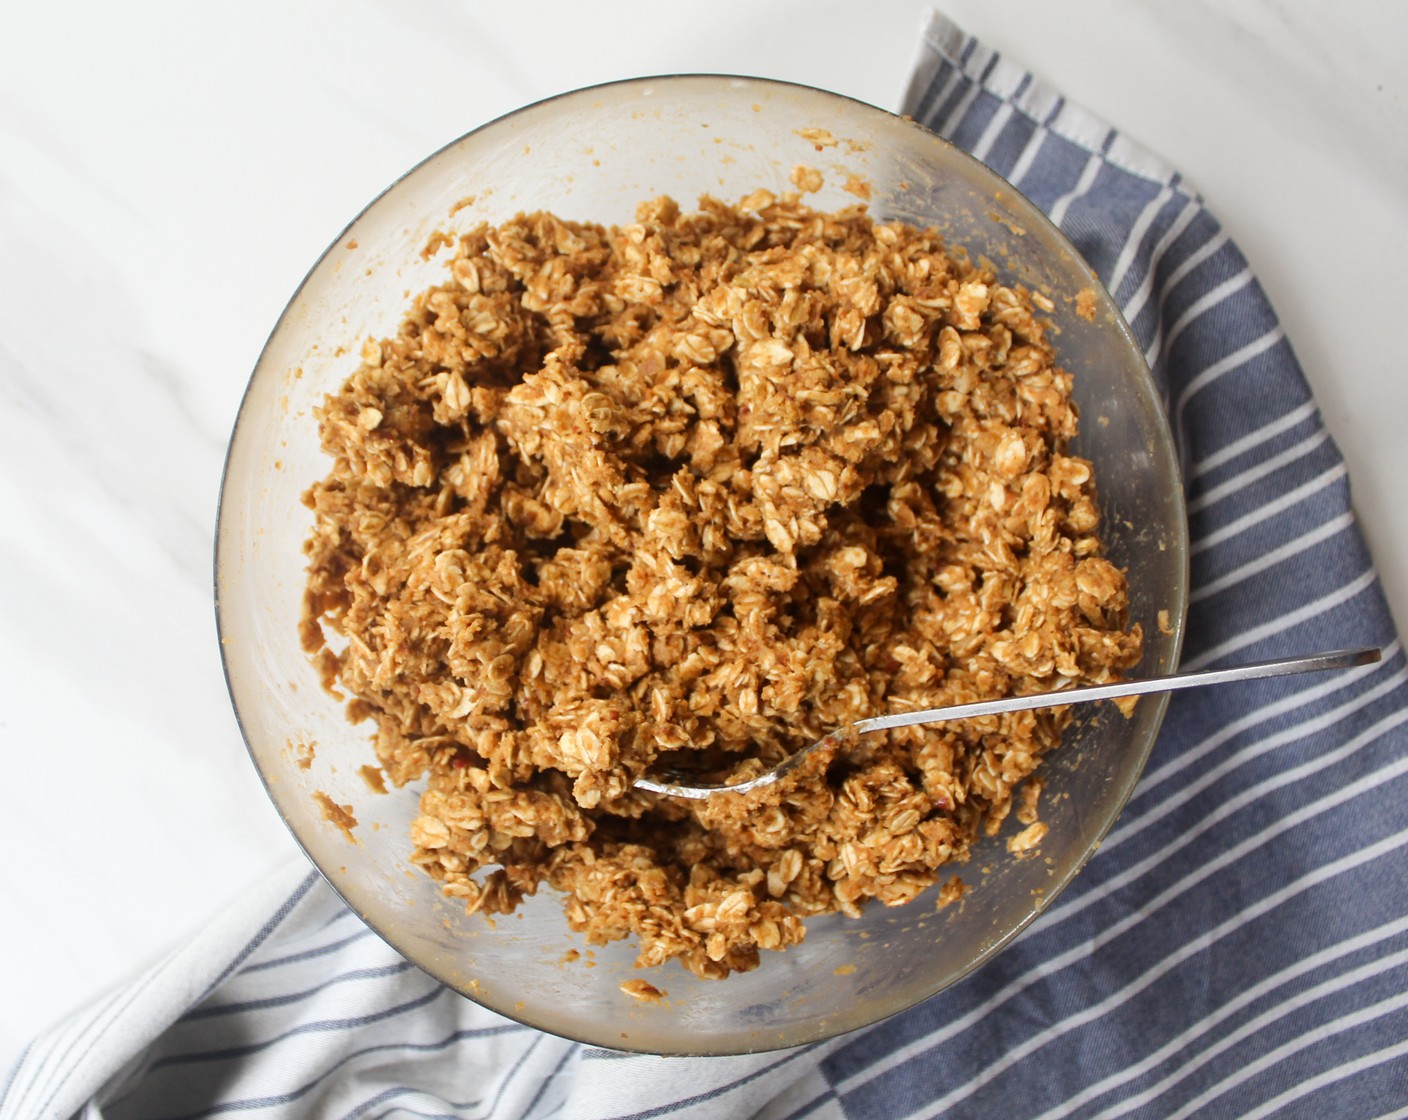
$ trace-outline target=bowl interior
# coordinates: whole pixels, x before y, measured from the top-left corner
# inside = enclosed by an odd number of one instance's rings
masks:
[[[1137,781],[1164,712],[1163,699],[1145,699],[1129,721],[1106,709],[1088,709],[1047,764],[1043,816],[1050,828],[1039,859],[1008,857],[1002,836],[983,843],[960,872],[974,888],[959,905],[936,910],[932,891],[905,908],[870,906],[858,921],[831,916],[811,921],[806,942],[782,954],[765,953],[761,969],[720,982],[699,981],[674,964],[649,976],[668,995],[659,1003],[639,1004],[620,993],[620,981],[638,977],[628,943],[590,952],[566,927],[557,897],[544,891],[507,919],[468,918],[407,862],[416,790],[375,794],[358,773],[372,758],[368,727],[348,724],[341,705],[323,692],[300,646],[296,627],[305,575],[301,546],[312,521],[299,495],[327,471],[311,410],[355,368],[361,340],[394,332],[412,294],[444,277],[444,262],[419,255],[429,236],[535,209],[602,223],[629,221],[640,200],[668,193],[688,208],[705,192],[732,201],[762,186],[781,194],[798,163],[821,170],[826,186],[807,201],[826,209],[857,202],[844,186],[852,175],[869,184],[873,214],[938,227],[953,244],[990,259],[1004,279],[1041,290],[1054,300],[1060,362],[1074,372],[1084,428],[1077,450],[1096,462],[1109,556],[1129,573],[1132,615],[1147,635],[1143,674],[1175,665],[1186,599],[1185,517],[1174,451],[1154,385],[1120,315],[1076,252],[1025,199],[975,161],[911,123],[866,105],[808,88],[751,79],[676,76],[586,89],[520,110],[452,143],[386,190],[328,249],[289,304],[254,371],[230,447],[220,509],[216,563],[218,620],[231,695],[251,754],[278,809],[313,861],[352,908],[411,961],[479,1003],[539,1028],[599,1046],[662,1053],[738,1053],[805,1043],[869,1024],[944,988],[995,953],[1057,895],[1106,832]],[[326,820],[323,797],[351,808],[358,824],[349,833]],[[1074,297],[1084,288],[1096,293],[1095,319],[1077,316]],[[840,143],[820,150],[798,131],[826,128]],[[1174,622],[1168,634],[1155,623],[1161,610]]]

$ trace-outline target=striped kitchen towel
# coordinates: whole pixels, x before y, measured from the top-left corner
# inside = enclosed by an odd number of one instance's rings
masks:
[[[1381,643],[1384,662],[1330,678],[1299,678],[1176,695],[1144,780],[1096,859],[1017,942],[973,976],[899,1017],[823,1046],[736,1059],[658,1059],[581,1047],[506,1021],[451,993],[402,960],[349,913],[304,863],[290,868],[144,977],[37,1039],[8,1076],[0,1120],[209,1117],[720,1117],[917,1119],[922,1117],[1408,1117],[1408,695],[1402,652],[1351,510],[1346,472],[1273,310],[1237,248],[1172,168],[938,16],[930,17],[903,110],[979,156],[1052,215],[1117,297],[1159,379],[1187,464],[1193,584],[1186,666],[1341,646]]]

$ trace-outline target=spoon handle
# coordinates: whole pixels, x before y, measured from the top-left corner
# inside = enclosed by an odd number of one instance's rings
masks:
[[[1361,648],[1325,652],[1313,655],[1244,664],[1228,668],[1191,671],[1103,685],[1069,688],[1001,699],[890,714],[856,721],[846,731],[859,733],[989,715],[1178,690],[1238,681],[1352,667],[1380,661],[1380,648]],[[640,777],[633,784],[641,790],[690,799],[703,799],[720,792],[743,793],[773,784],[797,768],[803,759],[824,748],[839,745],[842,732],[834,732],[790,755],[770,770],[754,778],[728,785],[694,785],[663,778]]]
[[[1324,652],[1316,655],[1249,663],[1227,668],[1178,673],[1104,685],[1078,687],[1007,698],[892,714],[860,720],[852,726],[861,733],[950,720],[985,716],[1009,712],[1172,691],[1238,681],[1352,667],[1380,661],[1381,652],[1377,647]]]

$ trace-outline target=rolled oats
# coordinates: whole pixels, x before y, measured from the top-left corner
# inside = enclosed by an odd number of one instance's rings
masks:
[[[1008,845],[1021,852],[1041,842],[1034,790],[1019,802],[1013,794],[1058,742],[1069,716],[1048,710],[852,738],[771,797],[683,803],[632,788],[647,770],[684,767],[747,776],[828,732],[868,715],[1114,679],[1139,658],[1141,631],[1127,625],[1124,574],[1102,558],[1090,464],[1066,454],[1078,417],[1031,295],[947,250],[935,233],[870,220],[862,206],[828,214],[760,189],[733,207],[707,197],[688,215],[665,197],[641,205],[635,222],[613,230],[536,213],[435,243],[454,248],[446,283],[417,296],[395,336],[366,343],[359,367],[320,410],[321,438],[333,468],[305,497],[315,516],[302,635],[326,682],[350,694],[349,717],[373,722],[376,764],[394,786],[425,780],[409,858],[471,911],[506,913],[544,884],[562,891],[568,922],[594,944],[635,936],[643,966],[674,959],[704,978],[756,967],[760,951],[799,943],[807,915],[911,901],[1014,811],[1027,826]],[[940,903],[962,893],[952,878]]]

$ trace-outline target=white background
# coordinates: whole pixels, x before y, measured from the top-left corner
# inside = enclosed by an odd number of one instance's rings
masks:
[[[296,851],[254,777],[229,710],[214,633],[209,557],[223,450],[248,373],[282,306],[323,248],[380,188],[444,142],[516,106],[588,83],[651,73],[716,70],[804,81],[894,109],[905,86],[927,0],[713,0],[709,3],[544,0],[514,5],[448,0],[246,0],[238,4],[79,1],[7,6],[0,18],[0,752],[0,1066],[39,1028],[149,963]],[[1392,0],[1330,5],[1319,0],[1007,0],[941,0],[944,11],[1180,167],[1239,241],[1277,306],[1351,468],[1357,507],[1399,619],[1408,617],[1408,506],[1399,496],[1407,463],[1408,367],[1403,263],[1408,254],[1408,6]]]

